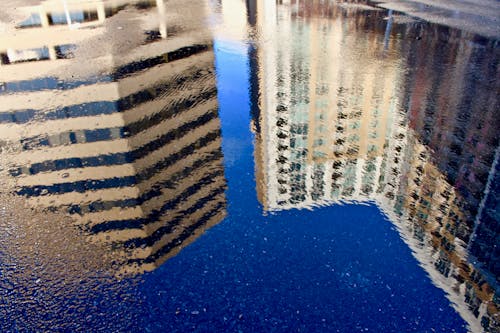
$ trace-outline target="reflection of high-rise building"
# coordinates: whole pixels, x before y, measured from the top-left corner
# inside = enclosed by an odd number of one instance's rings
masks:
[[[305,2],[291,1],[280,3],[255,1],[255,20],[259,31],[270,39],[251,51],[253,102],[253,127],[256,136],[255,159],[258,198],[266,210],[303,208],[342,201],[373,201],[389,216],[433,280],[448,293],[456,308],[475,330],[495,331],[500,327],[498,294],[498,252],[491,248],[497,243],[499,219],[494,217],[493,183],[495,150],[498,146],[498,117],[494,113],[498,105],[496,94],[498,82],[482,78],[496,77],[498,69],[492,43],[470,34],[426,23],[400,20],[383,11],[350,4],[338,6],[330,2]],[[484,265],[473,265],[469,259],[468,247]]]
[[[262,146],[262,152],[256,155],[264,160],[256,166],[267,166],[258,170],[259,195],[266,209],[280,209],[306,206],[323,201],[327,202],[343,199],[359,200],[376,190],[385,146],[397,128],[398,116],[395,112],[399,61],[390,54],[384,54],[383,35],[372,33],[361,37],[355,34],[357,26],[338,20],[319,19],[315,20],[300,19],[301,11],[294,12],[298,17],[292,19],[292,6],[278,6],[277,11],[282,18],[276,29],[274,43],[261,51],[257,59],[258,76],[262,86],[259,104],[267,112],[259,114],[257,139]],[[273,9],[262,7],[264,14]],[[294,35],[293,39],[286,38],[290,34]],[[340,170],[347,170],[344,175]],[[266,2],[264,6],[272,6]]]
[[[31,206],[70,212],[77,224],[92,234],[94,239],[115,244],[118,252],[126,252],[122,270],[126,272],[135,272],[153,269],[191,242],[205,230],[223,219],[226,211],[225,187],[214,70],[214,56],[209,36],[200,35],[196,40],[184,36],[178,29],[174,35],[151,42],[147,37],[132,51],[127,62],[117,60],[118,65],[109,68],[110,74],[52,83],[52,78],[42,75],[6,82],[4,92],[0,96],[0,139],[5,149],[4,155],[12,162],[8,167],[17,193],[26,196]],[[36,62],[10,62],[0,67],[0,71],[15,66],[19,72],[35,68]],[[156,1],[133,3],[144,11]],[[104,7],[104,12],[115,12],[117,7]],[[71,60],[74,67],[77,57]]]
[[[412,69],[407,75],[405,85],[407,90],[404,94],[406,98],[404,106],[408,111],[410,126],[416,133],[420,141],[433,151],[432,161],[463,198],[461,210],[468,213],[469,217],[464,219],[457,237],[466,243],[470,242],[472,235],[478,224],[482,224],[478,215],[487,187],[488,179],[494,171],[493,163],[499,144],[500,117],[496,116],[500,101],[497,95],[500,82],[489,79],[498,77],[499,67],[494,42],[477,36],[472,36],[455,29],[443,30],[430,31],[427,35],[435,38],[425,38],[418,47],[413,43],[408,43],[402,50]],[[487,260],[483,250],[473,247],[472,253],[496,276],[500,276],[500,258],[496,255]],[[489,227],[488,238],[494,238],[500,224],[498,217]],[[404,33],[412,37],[421,33],[418,27],[408,26]],[[448,43],[436,42],[444,30],[450,37]],[[493,254],[495,241],[487,251]],[[455,64],[445,67],[444,63]],[[421,50],[433,50],[428,53]]]

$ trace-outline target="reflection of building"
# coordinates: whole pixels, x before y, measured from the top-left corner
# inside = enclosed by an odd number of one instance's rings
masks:
[[[399,61],[392,56],[384,54],[382,37],[374,33],[361,37],[355,34],[357,27],[347,22],[322,19],[308,21],[295,19],[291,25],[291,7],[278,6],[277,11],[282,19],[277,26],[275,37],[276,44],[261,51],[258,55],[259,80],[262,85],[260,105],[267,113],[258,115],[258,139],[263,149],[257,156],[264,160],[256,166],[269,166],[258,170],[259,195],[266,209],[280,209],[305,206],[323,201],[334,201],[342,199],[360,200],[375,191],[382,171],[382,156],[389,137],[397,130],[398,115],[391,111],[395,109]],[[271,3],[266,2],[262,12],[269,15]],[[355,56],[367,51],[362,58]],[[293,39],[288,39],[287,34],[293,34]],[[301,10],[294,13],[301,16]]]
[[[13,147],[5,154],[13,163],[7,167],[14,178],[17,193],[26,196],[31,206],[68,211],[82,228],[89,230],[96,240],[113,243],[119,249],[127,249],[126,261],[122,267],[124,272],[152,270],[196,238],[207,228],[221,221],[225,215],[225,180],[223,170],[220,131],[216,94],[213,50],[209,39],[201,37],[195,41],[174,36],[152,43],[141,45],[135,51],[137,58],[111,69],[111,75],[77,81],[58,82],[57,86],[36,88],[36,78],[31,80],[33,84],[11,82],[12,90],[0,95],[0,138],[3,146]],[[19,69],[31,63],[14,64]]]
[[[495,215],[495,185],[491,171],[495,172],[494,157],[498,144],[497,90],[499,84],[482,78],[495,77],[498,69],[492,43],[462,32],[421,22],[401,24],[393,18],[384,19],[388,12],[351,6],[338,7],[328,2],[288,2],[281,4],[256,0],[254,19],[262,34],[272,40],[251,51],[253,111],[253,127],[256,136],[255,159],[258,198],[266,210],[303,208],[342,201],[374,201],[390,217],[436,284],[445,289],[461,314],[475,330],[495,331],[500,328],[498,293],[498,219]],[[467,247],[484,265],[471,265]],[[483,202],[485,209],[478,211],[485,192],[489,195]],[[422,35],[426,37],[424,46],[417,43]],[[471,241],[476,225],[476,237]]]

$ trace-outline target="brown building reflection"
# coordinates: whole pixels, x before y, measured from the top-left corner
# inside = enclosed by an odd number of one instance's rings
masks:
[[[61,37],[50,29],[63,30],[74,42],[74,54],[60,64],[50,65],[48,70],[43,57],[35,57],[35,53],[23,53],[20,46],[6,44],[0,73],[4,72],[10,79],[4,83],[0,96],[0,138],[8,168],[16,194],[25,196],[32,207],[68,212],[78,226],[90,233],[95,241],[111,244],[122,262],[120,272],[131,273],[152,270],[193,241],[208,228],[220,222],[226,214],[225,182],[214,68],[214,55],[210,35],[203,33],[195,34],[193,26],[167,28],[179,19],[179,3],[171,3],[173,10],[165,18],[165,3],[159,1],[88,1],[80,6],[73,2],[69,8],[62,8],[61,2],[47,1],[35,9],[42,17],[40,25],[35,17],[32,27],[21,29],[39,38],[41,46]],[[152,39],[150,30],[141,30],[141,40],[123,57],[112,45],[109,54],[99,55],[85,63],[76,55],[86,47],[95,47],[86,39],[106,36],[107,18],[122,11],[137,11],[147,17],[156,17],[158,36]],[[81,66],[88,67],[88,73],[94,73],[93,60],[97,63],[104,58],[112,58],[104,72],[70,79],[58,70]],[[69,23],[65,14],[61,19],[59,12],[64,12],[74,19],[80,17],[83,23],[95,25],[91,35],[84,29],[71,30],[56,25],[58,21]],[[204,11],[200,10],[194,20],[201,20]],[[28,49],[35,50],[37,44],[30,44]],[[12,43],[23,43],[13,38]]]
[[[399,14],[352,2],[292,1],[279,2],[255,1],[249,7],[249,20],[269,40],[250,50],[253,127],[256,136],[255,151],[257,195],[265,210],[275,211],[344,202],[374,202],[385,212],[436,284],[447,292],[456,308],[474,331],[494,332],[500,329],[498,291],[499,264],[499,225],[496,190],[498,186],[498,138],[499,118],[495,113],[498,108],[498,55],[495,42],[469,33],[414,20]]]

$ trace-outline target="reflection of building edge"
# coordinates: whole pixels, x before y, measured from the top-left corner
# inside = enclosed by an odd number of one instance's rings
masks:
[[[354,14],[352,20],[337,19],[330,21],[300,17],[300,12],[291,25],[289,19],[298,13],[294,3],[276,6],[272,3],[257,1],[259,27],[273,41],[250,54],[258,59],[250,59],[252,83],[257,81],[261,87],[252,96],[258,96],[260,111],[252,108],[253,128],[256,133],[255,161],[256,167],[257,195],[265,210],[276,210],[310,207],[315,205],[343,201],[375,201],[397,226],[403,237],[436,283],[450,295],[458,310],[474,329],[494,331],[499,327],[497,302],[494,289],[495,281],[486,281],[485,276],[467,261],[466,243],[469,239],[475,212],[469,210],[466,203],[436,165],[427,146],[422,143],[420,133],[408,128],[406,112],[398,111],[413,102],[396,99],[400,83],[405,77],[398,73],[389,73],[385,68],[399,68],[392,58],[384,58],[379,62],[377,55],[382,44],[383,30],[368,25],[377,20]],[[359,43],[365,42],[364,38],[352,35],[357,26],[381,31],[369,33],[366,47],[368,53],[360,60],[355,50]],[[426,117],[441,116],[445,108],[461,107],[455,96],[450,96],[448,102],[440,101],[440,110],[420,110]],[[445,74],[459,87],[466,69],[457,65],[454,72]],[[455,50],[464,61],[458,62],[468,66],[467,46]],[[428,93],[434,91],[425,80],[418,86]],[[267,16],[283,18],[274,25],[268,26]],[[369,71],[373,65],[373,76],[366,79],[361,71]],[[417,77],[431,67],[426,63],[417,72]],[[432,75],[433,88],[444,89],[433,79],[438,76]],[[440,32],[436,30],[436,37],[427,39],[435,43]],[[399,48],[403,45],[390,45],[390,49]],[[387,43],[396,43],[398,39],[390,39]],[[288,42],[290,35],[294,35],[293,42]],[[329,63],[321,64],[322,59],[328,59]],[[490,223],[486,228],[493,229],[494,223]],[[429,60],[438,56],[428,55]],[[459,35],[452,40],[461,40]],[[408,51],[409,56],[417,53]],[[490,239],[490,244],[498,243]]]
[[[55,209],[68,209],[78,224],[88,229],[96,240],[114,243],[118,249],[127,248],[123,272],[137,272],[153,269],[191,242],[205,230],[223,219],[226,205],[220,131],[216,95],[213,51],[209,45],[190,45],[126,66],[115,82],[97,82],[67,90],[63,96],[56,90],[27,93],[20,98],[37,98],[38,94],[47,95],[61,106],[52,109],[27,112],[10,108],[1,113],[2,139],[18,149],[10,157],[21,165],[11,168],[11,174],[15,176],[19,194],[26,195],[31,206]],[[19,97],[15,93],[0,97],[8,102]],[[161,42],[169,49],[171,44],[176,45],[175,39]],[[92,94],[81,95],[90,90]]]

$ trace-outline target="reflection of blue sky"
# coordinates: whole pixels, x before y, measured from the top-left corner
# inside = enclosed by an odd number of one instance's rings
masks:
[[[225,167],[227,168],[231,166],[236,167],[243,164],[253,163],[252,158],[250,162],[244,163],[240,160],[245,155],[245,151],[253,151],[252,138],[240,134],[249,132],[250,114],[248,110],[249,100],[246,88],[247,84],[241,77],[242,73],[246,75],[242,68],[249,68],[246,59],[246,48],[242,45],[235,42],[227,41],[215,41],[214,48],[216,55],[217,75],[218,100],[225,99],[228,104],[227,109],[232,111],[220,115],[222,124],[223,146]],[[253,175],[253,169],[250,169],[250,175]],[[241,86],[242,82],[246,85]]]

